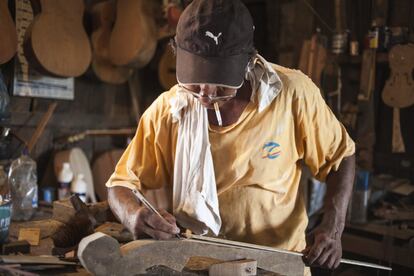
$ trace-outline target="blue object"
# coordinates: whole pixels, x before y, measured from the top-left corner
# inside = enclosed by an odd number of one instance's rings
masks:
[[[358,172],[357,170],[355,189],[361,191],[365,191],[369,189],[369,184],[370,172],[368,171],[359,170]]]
[[[7,202],[1,205],[0,206],[0,244],[7,242],[9,234],[9,229],[11,217],[11,201],[7,201]]]
[[[46,187],[42,189],[43,191],[43,200],[49,203],[52,203],[55,199],[55,188],[53,187]]]

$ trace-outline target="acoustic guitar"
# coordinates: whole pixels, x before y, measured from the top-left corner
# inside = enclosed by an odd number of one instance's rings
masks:
[[[76,77],[82,75],[87,69],[91,61],[91,49],[88,37],[84,29],[83,24],[84,3],[83,0],[31,0],[31,2],[35,17],[33,21],[26,32],[24,42],[24,53],[31,66],[41,73],[59,77]]]
[[[385,85],[382,94],[382,98],[385,104],[394,108],[393,113],[392,149],[393,153],[405,152],[405,147],[401,132],[400,121],[400,108],[408,107],[414,104],[414,82],[412,78],[412,74],[414,67],[414,44],[408,44],[406,45],[397,45],[392,48],[389,53],[389,63],[391,70],[391,74]]]
[[[94,72],[99,79],[105,82],[113,84],[121,84],[127,81],[131,75],[133,71],[131,67],[123,66],[119,66],[112,64],[109,58],[109,44],[113,25],[115,21],[115,11],[116,5],[115,1],[104,1],[93,6],[92,11],[94,30],[91,36],[91,39],[93,51],[92,67]]]
[[[322,36],[318,33],[312,35],[311,40],[305,40],[302,47],[301,52],[300,58],[299,65],[300,70],[310,77],[317,86],[321,88],[321,80],[322,72],[326,64],[327,58],[327,52],[324,46],[323,40]]]
[[[0,0],[0,64],[3,64],[10,60],[15,54],[17,50],[17,37],[16,28],[8,9],[8,0]]]
[[[116,19],[110,39],[109,50],[109,57],[112,63],[119,66],[131,65],[138,68],[145,67],[154,56],[157,44],[157,30],[155,21],[152,15],[155,1],[139,0],[117,0],[116,15]]]
[[[170,89],[170,88],[176,84],[177,84],[176,71],[176,58],[174,53],[169,44],[168,43],[165,47],[164,51],[159,63],[158,68],[158,75],[159,81],[162,87],[166,90]]]

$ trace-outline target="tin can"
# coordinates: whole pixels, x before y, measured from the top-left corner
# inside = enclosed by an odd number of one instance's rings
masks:
[[[6,242],[7,242],[9,235],[9,229],[11,218],[11,201],[10,200],[6,201],[5,201],[0,204],[0,243],[2,244]]]

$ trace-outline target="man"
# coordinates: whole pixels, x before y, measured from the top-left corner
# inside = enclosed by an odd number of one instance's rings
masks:
[[[178,85],[161,95],[142,116],[135,137],[123,155],[108,183],[110,206],[121,222],[136,236],[148,235],[157,239],[173,238],[180,231],[177,225],[204,231],[206,225],[212,233],[219,233],[230,239],[304,252],[304,261],[308,264],[332,269],[337,267],[342,254],[341,237],[354,176],[354,143],[326,105],[319,91],[309,78],[300,72],[269,63],[257,54],[253,46],[254,26],[249,12],[239,0],[194,0],[183,12],[178,25],[175,40]],[[299,191],[302,159],[317,178],[328,183],[323,221],[315,230],[308,244],[304,241],[307,218],[303,197]],[[160,210],[166,221],[160,218],[139,203],[131,191],[135,189],[146,190],[163,188],[174,193],[168,197],[173,203],[173,215],[164,210]],[[213,200],[218,196],[218,204]],[[204,184],[213,183],[213,187]],[[215,168],[209,169],[211,163]]]

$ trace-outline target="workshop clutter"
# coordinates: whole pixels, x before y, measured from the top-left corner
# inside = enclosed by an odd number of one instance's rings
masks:
[[[8,179],[11,191],[12,205],[12,219],[17,221],[28,220],[33,216],[35,211],[38,206],[38,192],[36,162],[26,154],[22,154],[19,158],[13,161],[9,170]]]
[[[7,176],[4,170],[3,166],[0,166],[0,243],[4,243],[7,239],[8,238],[9,228],[11,217],[11,199],[10,190],[9,188]]]

